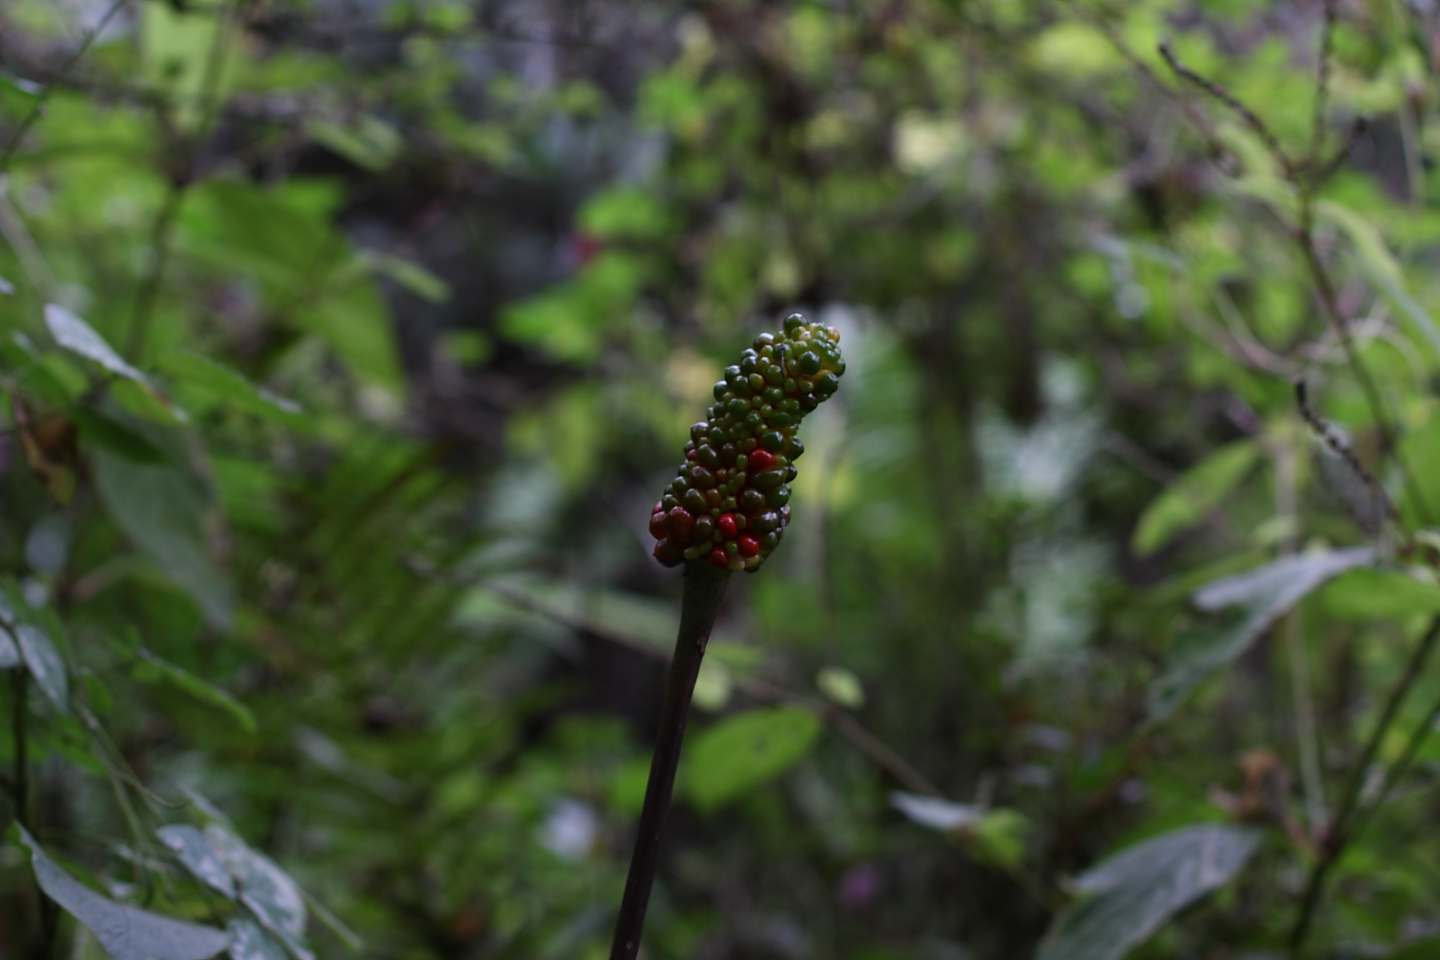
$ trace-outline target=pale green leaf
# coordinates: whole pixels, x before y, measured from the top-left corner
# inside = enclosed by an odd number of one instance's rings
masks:
[[[1075,880],[1074,890],[1090,897],[1058,914],[1035,960],[1118,960],[1134,947],[1149,939],[1162,925],[1186,906],[1229,882],[1242,869],[1259,843],[1257,830],[1221,825],[1199,825],[1176,830],[1149,840],[1111,856]]]
[[[59,345],[96,363],[115,374],[148,385],[148,380],[143,373],[123,359],[106,340],[79,316],[65,308],[55,304],[46,304],[44,310],[47,327]]]
[[[1349,548],[1285,556],[1255,570],[1214,581],[1197,590],[1193,600],[1202,610],[1215,611],[1235,606],[1240,609],[1216,625],[1205,625],[1186,632],[1178,642],[1165,673],[1151,684],[1149,695],[1149,723],[1158,723],[1168,718],[1195,687],[1242,656],[1272,624],[1313,591],[1345,571],[1375,562],[1375,552],[1369,548]]]
[[[231,942],[231,935],[218,929],[173,919],[113,901],[89,889],[53,862],[29,833],[17,825],[20,840],[30,850],[32,868],[39,886],[49,897],[87,927],[113,960],[205,960],[225,950]]]
[[[683,779],[688,797],[701,809],[714,809],[788,769],[810,751],[821,729],[821,722],[812,712],[793,707],[778,707],[751,710],[731,717],[701,732],[688,752]]]

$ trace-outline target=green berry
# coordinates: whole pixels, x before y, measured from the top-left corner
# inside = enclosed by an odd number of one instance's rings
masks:
[[[845,368],[837,346],[839,335],[834,329],[809,323],[798,313],[785,318],[781,334],[761,333],[715,385],[707,421],[692,426],[684,460],[652,511],[649,530],[657,540],[653,555],[664,565],[707,560],[715,566],[736,571],[757,569],[779,543],[789,519],[790,482],[797,476],[793,462],[805,449],[794,433],[803,416],[835,392]]]

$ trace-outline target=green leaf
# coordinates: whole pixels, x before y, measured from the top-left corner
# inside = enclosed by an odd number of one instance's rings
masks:
[[[400,389],[403,381],[389,315],[372,276],[362,273],[338,282],[334,291],[315,308],[301,314],[298,324],[318,333],[360,378],[391,389]]]
[[[14,629],[21,653],[27,668],[44,694],[61,713],[68,713],[69,705],[68,678],[64,662],[50,637],[41,627],[31,623],[20,623]]]
[[[982,819],[986,812],[984,807],[974,804],[964,804],[931,797],[926,797],[895,790],[889,796],[893,806],[912,821],[926,827],[944,832],[960,830],[974,826]]]
[[[1259,835],[1255,830],[1221,825],[1198,825],[1169,832],[1113,855],[1075,879],[1076,891],[1091,898],[1065,909],[1056,918],[1035,960],[1117,960],[1154,934],[1169,919],[1192,902],[1228,883],[1246,863],[1258,845]]]
[[[1206,514],[1225,498],[1246,475],[1259,458],[1262,449],[1256,440],[1246,439],[1228,445],[1209,455],[1179,477],[1152,502],[1140,518],[1132,538],[1132,547],[1137,554],[1145,557],[1162,547],[1181,531],[1203,520]]]
[[[231,942],[231,935],[218,929],[173,919],[113,901],[91,890],[55,864],[27,831],[16,825],[20,841],[30,850],[32,867],[38,884],[49,897],[92,931],[96,939],[113,960],[205,960],[225,950]]]
[[[713,658],[706,658],[702,663],[692,695],[692,702],[696,708],[709,712],[717,712],[725,708],[733,691],[733,678],[730,671],[724,664]]]
[[[577,223],[584,232],[596,238],[645,240],[659,237],[667,231],[669,224],[666,206],[657,199],[652,192],[635,187],[615,187],[601,192],[587,200],[577,215]]]
[[[257,726],[253,715],[249,709],[232,695],[141,647],[137,651],[139,661],[133,671],[135,678],[143,682],[167,681],[196,699],[215,707],[228,714],[245,732],[254,735],[257,731]]]
[[[1385,954],[1384,960],[1431,960],[1440,955],[1440,937],[1426,937],[1398,948],[1392,952]]]
[[[1433,487],[1422,479],[1440,475],[1440,409],[1431,406],[1426,409],[1426,420],[1406,432],[1400,443],[1399,459],[1418,483],[1402,486],[1398,506],[1403,517],[1409,522],[1418,526],[1434,522],[1436,518],[1432,514],[1440,505],[1440,499]]]
[[[264,928],[283,942],[287,950],[298,960],[313,960],[314,955],[302,945],[305,928],[306,912],[301,892],[292,879],[273,861],[249,847],[244,841],[220,824],[212,823],[205,827],[204,836],[211,847],[218,852],[234,879],[241,903],[249,909]]]
[[[231,617],[231,587],[212,563],[206,550],[204,531],[211,513],[210,499],[202,483],[196,477],[174,466],[140,464],[97,448],[92,459],[96,485],[109,513],[128,536],[197,601],[208,622],[219,629],[228,629]]]
[[[1019,811],[1009,808],[999,808],[988,811],[972,830],[974,853],[978,859],[995,865],[1003,869],[1012,869],[1019,866],[1024,856],[1027,836],[1030,830],[1030,821]]]
[[[9,669],[20,665],[22,661],[21,654],[13,634],[17,626],[17,622],[14,607],[3,589],[0,589],[0,669]]]
[[[78,407],[71,411],[70,418],[77,428],[82,442],[91,447],[102,447],[108,451],[126,459],[141,463],[166,463],[166,455],[142,434],[106,414],[88,407]]]
[[[181,351],[173,351],[163,355],[156,364],[159,369],[185,383],[188,388],[229,403],[239,409],[294,427],[308,427],[309,423],[298,404],[254,384],[232,369],[200,355]]]
[[[174,100],[174,113],[183,126],[190,127],[204,120],[206,105],[212,95],[224,101],[233,85],[245,48],[222,22],[226,9],[225,5],[204,0],[184,4],[146,3],[139,11],[144,77],[151,86]]]
[[[956,834],[965,842],[977,859],[1007,869],[1017,866],[1023,858],[1026,838],[1030,825],[1026,817],[1017,811],[1009,808],[992,809],[978,804],[967,804],[895,791],[890,794],[891,804],[915,823],[943,832]]]
[[[59,345],[96,363],[115,374],[143,384],[149,384],[144,374],[124,360],[89,324],[72,312],[56,304],[46,304],[44,310],[47,326]]]
[[[197,827],[183,824],[162,826],[156,833],[195,878],[232,901],[238,896],[235,882],[225,861]]]
[[[1440,613],[1440,587],[1399,570],[1378,570],[1361,568],[1348,571],[1327,584],[1317,597],[1330,617],[1342,620],[1401,619],[1419,614],[1430,615]]]
[[[1185,633],[1165,673],[1150,685],[1149,724],[1164,722],[1195,687],[1239,658],[1276,621],[1310,593],[1345,571],[1373,563],[1376,553],[1370,548],[1345,548],[1283,557],[1252,571],[1210,582],[1195,593],[1193,602],[1203,610],[1214,611],[1237,606],[1241,610],[1218,625],[1200,627]]]
[[[777,707],[752,710],[729,718],[705,730],[697,738],[688,756],[684,780],[688,797],[702,809],[712,810],[786,770],[801,759],[814,745],[822,723],[812,712],[792,707]]]
[[[446,301],[450,298],[451,292],[449,284],[444,280],[415,262],[387,254],[367,254],[367,258],[375,271],[387,276],[411,292],[428,302],[437,303]]]
[[[286,956],[285,949],[258,925],[250,920],[238,919],[230,921],[227,925],[233,939],[229,951],[230,960],[285,960]]]
[[[383,170],[393,164],[403,145],[400,135],[392,126],[372,115],[363,115],[346,124],[320,118],[309,120],[305,130],[312,139],[366,170],[375,171]]]
[[[1440,352],[1440,328],[1425,308],[1405,290],[1402,266],[1390,250],[1378,227],[1356,211],[1333,200],[1322,200],[1315,206],[1318,218],[1339,226],[1350,239],[1357,260],[1367,279],[1389,299],[1392,304],[1414,324],[1436,350]]]
[[[851,671],[842,667],[829,666],[821,669],[816,676],[816,686],[826,698],[839,705],[852,709],[859,709],[863,707],[866,699],[863,687],[858,677]]]

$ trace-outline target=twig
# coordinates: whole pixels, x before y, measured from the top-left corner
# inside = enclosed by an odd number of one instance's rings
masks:
[[[1370,491],[1375,502],[1381,506],[1387,516],[1398,526],[1403,526],[1403,522],[1393,502],[1376,477],[1360,460],[1348,443],[1327,423],[1317,415],[1309,401],[1307,384],[1302,376],[1294,381],[1294,393],[1298,410],[1315,435],[1357,475]]]
[[[123,7],[127,0],[115,0],[95,26],[83,39],[79,47],[61,67],[56,75],[38,96],[30,111],[16,129],[0,158],[0,175],[8,171],[15,154],[26,133],[38,118],[55,87],[67,77],[69,72],[103,31],[115,14]]]
[[[816,706],[813,701],[799,694],[756,677],[736,676],[736,688],[761,701],[787,703],[811,710],[864,753],[899,783],[913,792],[943,799],[949,799],[936,785],[851,715],[837,708]],[[663,649],[640,638],[615,630],[595,621],[567,615],[547,606],[526,593],[496,583],[486,583],[485,589],[517,607],[527,610],[570,629],[581,630],[647,656],[659,658],[668,657]]]
[[[216,122],[221,104],[219,92],[231,30],[237,14],[235,8],[244,5],[247,0],[234,0],[215,11],[216,24],[201,83],[200,105],[201,114],[193,129],[180,148],[179,166],[169,170],[167,191],[152,227],[151,248],[154,258],[137,294],[127,337],[127,354],[137,361],[142,361],[149,327],[169,259],[173,229],[186,193],[194,180],[201,144]]]
[[[1312,232],[1302,228],[1295,235],[1328,321],[1333,327],[1345,355],[1347,364],[1360,386],[1380,434],[1383,452],[1387,455],[1399,458],[1397,438],[1388,418],[1388,413],[1372,377],[1361,362],[1340,310],[1333,282],[1328,272],[1320,260]],[[1431,516],[1425,497],[1417,485],[1412,470],[1402,469],[1403,480],[1407,492],[1424,522]]]
[[[692,695],[703,655],[731,573],[711,566],[703,560],[686,564],[680,626],[668,676],[659,734],[655,748],[638,834],[612,943],[611,960],[634,960],[638,952],[646,911],[657,868],[660,843],[670,802]]]
[[[1321,855],[1312,868],[1289,942],[1292,953],[1298,955],[1306,938],[1328,874],[1359,830],[1349,831],[1350,821],[1357,811],[1368,773],[1383,739],[1397,715],[1399,707],[1421,674],[1440,637],[1440,617],[1435,617],[1414,650],[1402,676],[1390,692],[1379,719],[1354,768],[1345,787],[1336,816],[1321,845]]]
[[[172,178],[152,227],[150,248],[153,258],[137,292],[126,340],[126,354],[137,362],[142,362],[150,323],[169,259],[172,232],[186,189],[184,182]]]
[[[13,779],[14,783],[15,817],[21,826],[33,832],[33,823],[29,814],[29,792],[26,720],[28,712],[28,696],[27,669],[22,662],[11,669],[14,768]],[[8,627],[6,631],[19,650],[18,638]]]
[[[1352,834],[1358,834],[1367,826],[1374,815],[1388,800],[1393,790],[1408,772],[1421,746],[1432,731],[1436,722],[1440,717],[1440,700],[1437,700],[1422,722],[1414,729],[1400,757],[1388,770],[1378,795],[1358,816],[1357,822],[1352,830]]]
[[[1281,627],[1288,662],[1295,717],[1295,732],[1307,819],[1311,837],[1325,830],[1326,808],[1319,756],[1319,739],[1316,726],[1314,700],[1302,622],[1298,612],[1293,610],[1286,614]],[[1293,528],[1297,518],[1297,444],[1288,438],[1274,446],[1276,514]],[[1280,544],[1281,555],[1293,555],[1296,551],[1295,537],[1288,532]]]
[[[1318,167],[1314,181],[1317,188],[1322,185],[1335,175],[1346,160],[1358,140],[1368,129],[1368,120],[1363,117],[1356,117],[1345,140],[1336,150],[1329,160]]]
[[[1158,48],[1161,55],[1176,75],[1198,87],[1234,112],[1262,141],[1287,178],[1293,179],[1295,166],[1266,124],[1252,111],[1221,85],[1199,75],[1184,65],[1177,59],[1167,43],[1161,43]]]
[[[1321,35],[1315,97],[1312,118],[1311,137],[1307,155],[1308,175],[1305,194],[1312,196],[1320,181],[1319,159],[1324,147],[1324,119],[1328,102],[1331,68],[1331,49],[1336,17],[1335,0],[1324,0],[1324,18]]]

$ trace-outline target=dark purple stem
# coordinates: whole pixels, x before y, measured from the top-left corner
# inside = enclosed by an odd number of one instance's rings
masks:
[[[658,864],[660,842],[671,799],[691,699],[702,660],[731,572],[717,568],[702,560],[686,564],[680,625],[675,650],[669,669],[659,734],[656,744],[637,837],[612,944],[611,960],[634,960],[638,952],[646,911]]]

